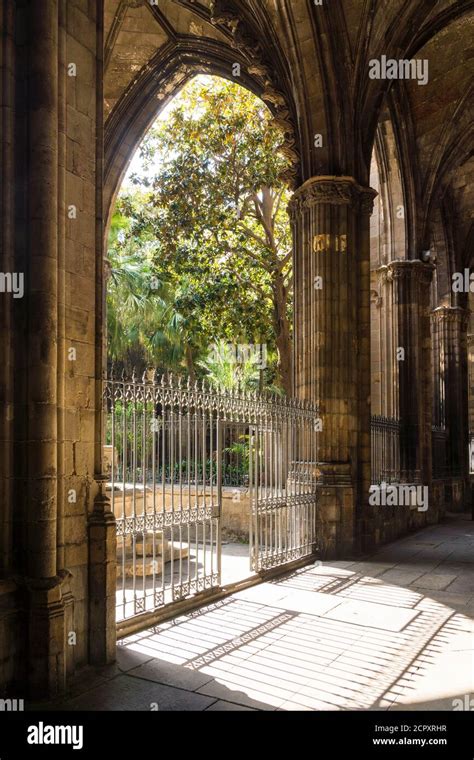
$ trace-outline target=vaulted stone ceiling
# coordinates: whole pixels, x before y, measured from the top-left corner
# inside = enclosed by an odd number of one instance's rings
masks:
[[[470,169],[462,169],[472,151],[473,121],[474,0],[322,0],[320,7],[311,0],[157,0],[154,6],[147,0],[105,0],[105,64],[106,172],[109,202],[132,151],[161,106],[190,76],[200,71],[231,77],[233,62],[243,65],[240,82],[264,98],[286,133],[286,150],[294,163],[296,184],[316,174],[348,174],[367,184],[375,131],[382,108],[388,106],[397,140],[404,182],[416,208],[414,245],[421,246],[429,234],[430,213],[446,193],[457,200],[468,239],[473,198],[468,190],[460,193],[462,173],[472,178]],[[415,57],[429,60],[429,82],[425,86],[414,82],[368,78],[369,61],[384,55],[398,59]],[[323,148],[314,148],[314,134],[323,135]]]
[[[105,4],[105,84],[105,112],[107,117],[120,98],[139,73],[155,55],[159,49],[181,37],[193,36],[225,41],[224,35],[210,23],[210,2],[200,2],[198,7],[193,9],[185,6],[193,3],[158,2],[154,7],[146,0],[107,0]]]

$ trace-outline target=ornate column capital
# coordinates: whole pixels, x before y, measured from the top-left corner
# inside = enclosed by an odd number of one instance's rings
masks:
[[[381,282],[392,282],[398,280],[404,280],[413,279],[423,285],[430,285],[435,267],[433,264],[421,262],[423,261],[416,259],[414,260],[395,260],[386,265],[384,265],[377,270],[379,274]]]
[[[469,321],[470,310],[457,306],[445,306],[447,305],[438,307],[432,311],[432,316],[435,321],[440,322],[456,323],[463,329],[467,329]]]
[[[353,177],[345,176],[313,176],[296,190],[288,206],[292,222],[306,210],[319,204],[340,205],[347,205],[358,208],[361,213],[370,215],[373,209],[374,199],[378,193],[373,188],[360,186]]]

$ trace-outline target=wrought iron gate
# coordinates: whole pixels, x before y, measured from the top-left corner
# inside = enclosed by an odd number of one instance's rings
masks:
[[[317,442],[316,411],[297,403],[292,407],[285,408],[285,413],[277,406],[265,409],[263,422],[252,429],[250,455],[251,506],[252,514],[251,555],[252,566],[255,571],[267,570],[296,560],[314,553],[316,538],[317,467],[316,462]]]
[[[181,379],[146,374],[141,378],[106,379],[104,387],[105,426],[106,441],[104,458],[109,478],[108,491],[116,521],[117,545],[117,621],[151,611],[206,590],[218,589],[221,581],[221,516],[223,484],[242,486],[249,492],[251,507],[251,553],[253,570],[258,571],[281,565],[313,553],[316,534],[316,482],[317,410],[300,401],[235,391],[225,392],[213,389],[204,384],[183,384]],[[232,430],[239,431],[239,438],[229,447]]]

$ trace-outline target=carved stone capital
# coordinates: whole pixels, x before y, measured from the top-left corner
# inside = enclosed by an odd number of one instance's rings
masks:
[[[453,323],[457,323],[462,330],[467,330],[470,315],[470,311],[461,307],[455,306],[440,306],[432,311],[432,316],[435,321],[439,323],[444,322]]]
[[[375,190],[360,186],[353,177],[337,176],[318,176],[307,180],[301,187],[297,189],[289,205],[289,212],[293,221],[307,210],[319,204],[338,205],[348,205],[358,209],[362,213],[372,213],[374,199],[377,194]]]
[[[395,260],[386,265],[382,266],[378,271],[380,275],[381,283],[412,279],[422,285],[430,285],[435,267],[431,264],[425,263],[420,260]]]

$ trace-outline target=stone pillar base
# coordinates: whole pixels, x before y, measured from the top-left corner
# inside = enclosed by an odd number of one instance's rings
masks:
[[[95,501],[94,510],[89,519],[89,660],[92,665],[104,665],[114,663],[116,656],[116,528],[115,518],[110,509],[110,502],[101,490]],[[99,485],[103,486],[105,482],[103,478]]]
[[[351,479],[350,465],[346,463],[317,463],[317,469],[319,485],[318,496],[317,544],[323,558],[341,558],[354,555],[355,547],[355,494]]]
[[[66,622],[69,617],[71,597],[68,586],[70,574],[64,570],[60,575],[50,579],[32,579],[27,582],[29,643],[28,648],[28,695],[29,699],[52,698],[64,692],[66,687],[67,663],[67,629]]]

